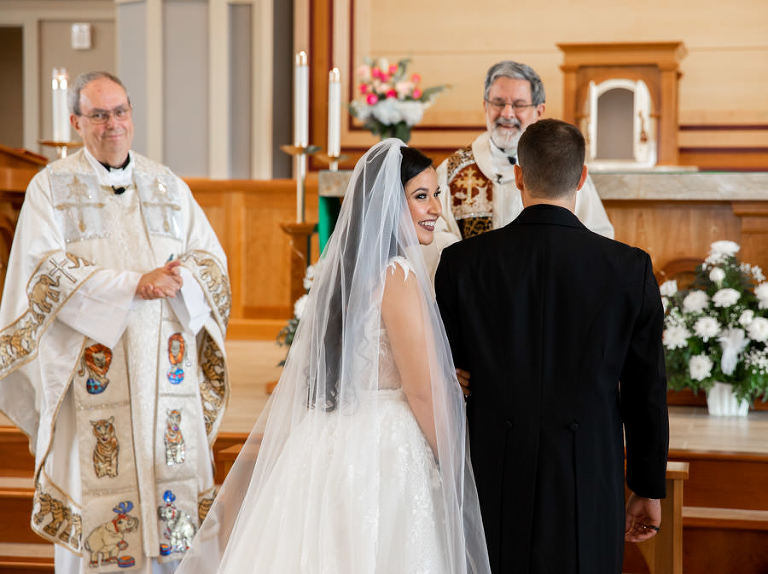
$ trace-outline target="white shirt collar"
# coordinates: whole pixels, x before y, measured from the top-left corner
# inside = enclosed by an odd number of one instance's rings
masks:
[[[472,146],[473,153],[478,166],[485,175],[497,184],[502,184],[510,182],[514,182],[514,166],[509,162],[508,155],[494,144],[491,139],[488,130],[476,139]]]
[[[85,145],[83,149],[85,156],[97,175],[100,184],[108,186],[126,186],[131,184],[133,180],[134,158],[132,152],[129,150],[129,162],[124,169],[109,170],[102,165],[92,154]]]

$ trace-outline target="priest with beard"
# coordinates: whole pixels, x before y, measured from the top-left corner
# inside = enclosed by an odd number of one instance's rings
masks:
[[[520,193],[515,184],[514,173],[518,141],[527,127],[541,119],[545,109],[545,91],[540,77],[530,66],[513,61],[502,61],[493,65],[486,74],[484,92],[484,107],[487,129],[469,145],[458,150],[441,163],[437,170],[438,182],[441,190],[442,216],[435,227],[435,239],[431,245],[423,248],[424,256],[433,275],[443,248],[457,241],[505,226],[517,217],[523,209]],[[589,176],[577,196],[575,214],[584,225],[592,231],[612,239],[615,232]]]

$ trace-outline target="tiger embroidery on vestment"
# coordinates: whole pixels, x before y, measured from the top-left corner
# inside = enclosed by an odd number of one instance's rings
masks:
[[[184,441],[180,426],[181,422],[181,411],[175,409],[167,411],[167,421],[165,435],[164,439],[166,451],[166,465],[183,464],[185,457],[185,448]]]
[[[114,416],[107,419],[101,419],[91,422],[93,429],[93,433],[96,438],[96,443],[93,450],[93,462],[95,474],[98,478],[109,477],[113,478],[118,476],[118,461],[119,445],[114,426]]]

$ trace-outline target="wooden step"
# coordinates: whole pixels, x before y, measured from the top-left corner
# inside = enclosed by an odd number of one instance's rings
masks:
[[[32,544],[42,542],[41,538],[33,532],[30,523],[33,506],[34,491],[32,477],[0,477],[0,508],[2,508],[2,520],[0,520],[0,539],[3,543]]]
[[[685,572],[690,573],[708,572],[719,574],[755,574],[768,572],[768,511],[704,507],[683,507],[683,563]]]
[[[29,443],[27,437],[19,430],[15,427],[5,426],[0,426],[0,460],[2,460],[2,465],[0,465],[0,476],[32,476],[34,471],[34,458],[29,451]]]
[[[0,574],[20,574],[47,573],[54,574],[54,548],[53,544],[41,542],[39,543],[19,544],[2,542],[0,546]]]
[[[703,528],[718,529],[741,530],[768,531],[768,511],[762,511],[739,509],[704,507],[683,507],[683,523],[685,528]]]

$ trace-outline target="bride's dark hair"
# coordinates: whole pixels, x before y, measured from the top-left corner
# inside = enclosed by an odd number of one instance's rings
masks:
[[[325,388],[317,388],[317,372],[309,376],[308,405],[328,411],[336,410],[338,400],[338,389],[342,368],[341,350],[343,346],[342,335],[343,331],[345,304],[352,285],[356,265],[367,256],[358,249],[366,210],[378,208],[378,203],[373,200],[373,195],[381,189],[375,185],[387,153],[382,152],[369,157],[361,174],[357,179],[353,192],[345,201],[351,201],[350,225],[345,230],[340,230],[344,244],[352,248],[344,249],[339,270],[326,270],[335,274],[332,292],[328,304],[327,326],[323,335],[325,383]],[[399,149],[401,154],[400,177],[403,196],[406,183],[433,165],[432,160],[415,148],[404,146]],[[389,257],[401,255],[396,239],[392,236]],[[319,308],[315,312],[323,312]]]
[[[404,188],[407,182],[421,173],[428,168],[432,166],[432,160],[415,148],[405,146],[401,148],[402,161],[401,166],[401,182]]]

